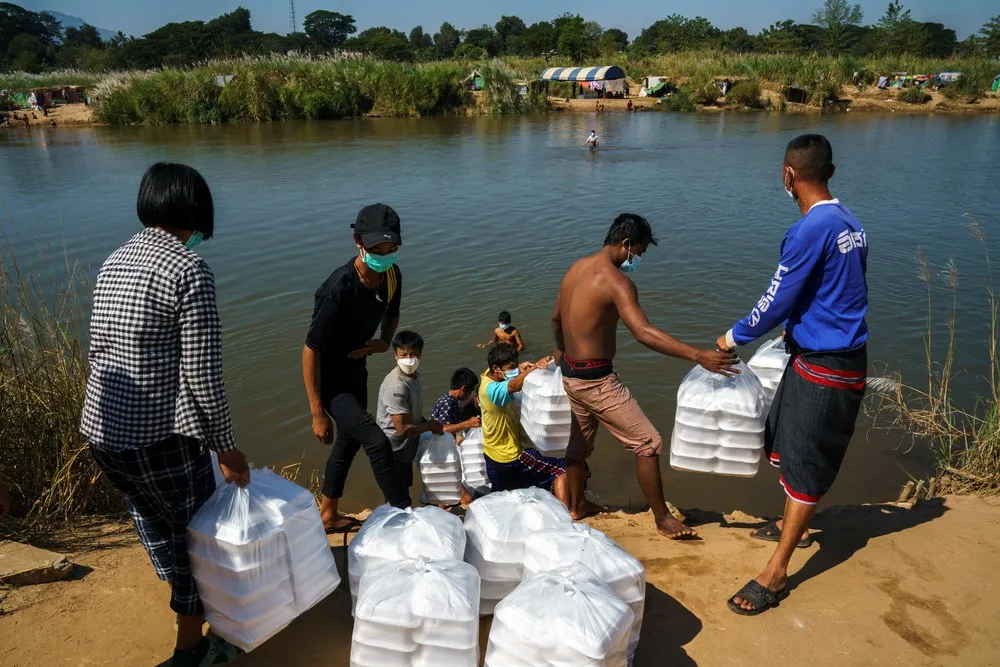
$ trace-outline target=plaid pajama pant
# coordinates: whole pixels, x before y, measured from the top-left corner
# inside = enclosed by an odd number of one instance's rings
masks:
[[[91,443],[90,450],[99,466],[117,488],[123,492],[128,510],[133,519],[141,542],[148,553],[158,577],[172,584],[171,609],[182,616],[196,616],[204,611],[198,595],[188,556],[187,525],[197,511],[214,492],[215,481],[210,454],[197,439],[175,434],[157,444],[122,450],[108,450]]]

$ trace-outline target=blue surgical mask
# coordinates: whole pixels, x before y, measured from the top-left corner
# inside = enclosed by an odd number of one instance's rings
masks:
[[[398,251],[384,255],[376,255],[368,252],[362,248],[362,254],[363,260],[368,268],[378,273],[384,273],[390,270],[396,262],[398,258]]]
[[[197,232],[193,232],[185,243],[185,246],[189,249],[193,250],[202,243],[204,239],[204,235],[200,232],[195,231]]]
[[[641,257],[631,253],[629,248],[628,257],[620,266],[620,270],[626,274],[635,272],[638,268],[641,262]]]
[[[519,368],[514,368],[504,372],[506,379],[511,379],[515,378],[519,376],[521,372]]]

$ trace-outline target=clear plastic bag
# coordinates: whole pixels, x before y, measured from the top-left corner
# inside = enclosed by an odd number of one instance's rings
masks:
[[[764,430],[767,413],[766,395],[760,381],[744,364],[738,363],[740,374],[730,378],[696,367],[684,377],[678,391],[676,421],[671,440],[670,463],[674,469],[735,476],[752,477],[757,473],[760,456],[764,443]]]
[[[566,528],[573,523],[567,508],[548,491],[533,488],[489,494],[473,502],[468,508],[464,525],[468,537],[464,559],[474,566],[480,574],[484,593],[481,597],[480,614],[489,615],[497,603],[516,588],[522,578],[525,540],[533,533]]]
[[[526,665],[534,667],[560,667],[574,665],[592,665],[604,667],[625,667],[630,633],[635,621],[634,613],[629,606],[581,562],[570,564],[529,578],[496,607],[485,663],[491,667],[507,667]]]
[[[522,390],[522,402],[520,410],[520,421],[526,435],[534,446],[541,452],[550,452],[565,451],[569,442],[572,416],[568,398],[563,387],[563,377],[560,369],[556,366],[550,369],[539,369],[526,376]]]
[[[632,610],[635,617],[629,638],[628,655],[631,660],[638,645],[643,616],[645,593],[645,569],[639,560],[624,550],[613,540],[601,532],[585,524],[575,524],[564,530],[539,532],[532,535],[525,541],[523,567],[523,580],[527,581],[537,574],[580,563],[592,571],[601,582],[609,586]]]
[[[421,501],[428,504],[436,504],[453,505],[459,503],[461,498],[462,468],[459,448],[453,434],[436,435],[425,432],[420,438],[416,456],[416,460],[422,483]]]
[[[472,566],[457,560],[430,562],[422,560],[407,560],[398,562],[384,562],[371,566],[361,579],[354,626],[351,659],[351,667],[423,666],[474,667],[478,666],[479,650],[478,637],[479,625],[478,612],[480,588],[479,575]]]
[[[765,391],[767,409],[769,409],[788,363],[790,359],[790,355],[786,351],[784,338],[778,337],[764,344],[754,355],[748,363],[748,367],[757,375]]]
[[[465,552],[467,536],[460,518],[437,507],[429,507],[398,509],[387,504],[376,508],[362,526],[348,547],[348,567],[351,596],[356,601],[362,576],[369,569],[379,564],[417,558],[429,561],[462,560]]]
[[[250,486],[241,489],[234,484],[221,484],[188,524],[188,540],[193,574],[210,623],[220,636],[246,651],[252,650],[282,629],[296,617],[335,589],[340,581],[315,500],[310,492],[266,469],[252,471]]]

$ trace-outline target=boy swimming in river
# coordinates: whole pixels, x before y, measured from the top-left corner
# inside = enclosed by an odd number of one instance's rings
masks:
[[[481,349],[489,348],[495,344],[509,344],[515,347],[519,353],[524,351],[525,347],[519,331],[512,323],[512,319],[511,314],[507,311],[501,311],[498,316],[498,325],[494,332],[493,338],[487,344],[481,344],[477,346]]]

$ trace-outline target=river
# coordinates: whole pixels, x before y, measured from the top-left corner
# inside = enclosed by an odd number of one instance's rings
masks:
[[[798,133],[822,132],[832,140],[838,169],[831,188],[864,224],[870,244],[870,357],[875,375],[890,367],[917,381],[924,375],[925,285],[918,280],[915,252],[922,247],[935,268],[936,318],[942,317],[949,302],[939,273],[952,255],[961,270],[957,362],[968,397],[980,387],[973,381],[987,369],[982,250],[965,228],[969,212],[996,233],[1000,153],[1000,119],[993,117],[794,116],[636,113],[515,118],[443,118],[161,128],[10,131],[1,134],[0,192],[7,238],[21,259],[56,258],[52,272],[59,276],[63,252],[92,280],[105,257],[139,229],[134,201],[143,170],[156,160],[182,161],[198,168],[211,185],[217,206],[216,238],[199,249],[215,271],[225,334],[226,377],[238,443],[258,465],[302,462],[305,471],[321,468],[328,449],[313,440],[299,364],[316,286],[354,254],[349,226],[361,206],[380,200],[395,207],[403,220],[403,326],[420,332],[427,344],[421,368],[427,405],[446,390],[450,373],[459,366],[483,369],[486,355],[474,345],[488,340],[499,310],[510,309],[533,358],[551,352],[549,317],[560,277],[573,260],[598,248],[615,214],[629,210],[647,216],[660,240],[635,275],[642,303],[654,324],[687,342],[708,346],[755,303],[774,270],[783,233],[798,213],[781,188],[780,167],[785,143]],[[909,476],[927,472],[932,459],[926,446],[874,428],[865,417],[828,502],[868,502],[892,498]],[[751,480],[675,472],[662,457],[668,499],[680,506],[775,512],[784,500],[773,471],[765,467]],[[640,347],[623,328],[616,367],[668,441],[678,383],[690,366]],[[592,464],[594,493],[608,503],[642,505],[632,459],[602,430]],[[353,467],[343,507],[352,511],[380,500],[363,453]],[[387,355],[369,362],[371,403],[392,359]],[[594,154],[579,148],[591,127],[601,135],[602,150]]]

